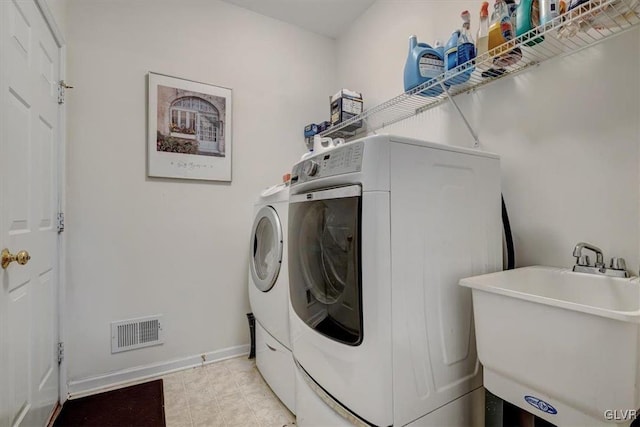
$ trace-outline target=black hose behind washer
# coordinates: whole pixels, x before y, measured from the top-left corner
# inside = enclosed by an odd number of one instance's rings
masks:
[[[515,269],[515,256],[513,238],[512,234],[508,215],[503,195],[501,195],[502,213],[502,220],[505,238],[506,243],[507,255],[507,270]]]

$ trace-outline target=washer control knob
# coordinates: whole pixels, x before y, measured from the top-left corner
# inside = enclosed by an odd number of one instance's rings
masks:
[[[311,160],[304,164],[304,173],[308,176],[316,176],[319,170],[319,165],[316,161]]]

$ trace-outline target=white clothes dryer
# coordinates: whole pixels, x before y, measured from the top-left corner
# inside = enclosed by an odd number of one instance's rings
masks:
[[[250,244],[249,291],[250,305],[256,320],[256,365],[265,380],[280,399],[291,411],[295,413],[295,369],[291,351],[289,331],[289,289],[287,259],[287,227],[289,186],[282,184],[270,188],[262,192],[254,207],[255,219],[252,227]]]
[[[289,269],[291,314],[290,327],[298,384],[297,414],[300,426],[319,425],[331,418],[309,396],[311,390],[345,420],[353,424],[387,426],[484,426],[482,371],[477,358],[470,291],[457,285],[460,278],[502,269],[500,178],[499,158],[494,154],[411,139],[381,135],[349,142],[299,162],[293,167],[289,205]]]

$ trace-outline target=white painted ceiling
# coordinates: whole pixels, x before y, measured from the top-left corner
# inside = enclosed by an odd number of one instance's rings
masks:
[[[257,13],[277,19],[332,38],[337,38],[347,29],[348,25],[363,13],[376,0],[223,0],[229,3],[248,9]]]

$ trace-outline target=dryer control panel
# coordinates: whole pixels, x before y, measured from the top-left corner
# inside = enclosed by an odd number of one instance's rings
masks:
[[[292,172],[291,185],[307,182],[317,179],[361,171],[364,148],[364,141],[359,141],[342,145],[309,158],[295,165]]]

